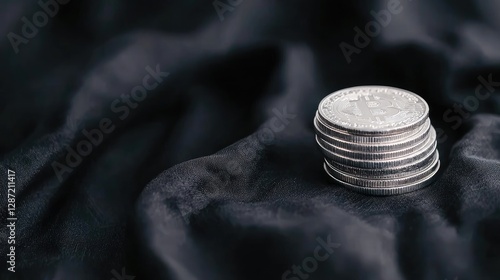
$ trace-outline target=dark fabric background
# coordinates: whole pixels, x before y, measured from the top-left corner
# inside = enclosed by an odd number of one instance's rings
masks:
[[[2,168],[0,197],[1,241],[1,279],[139,279],[301,279],[294,275],[282,278],[283,273],[313,256],[319,238],[333,242],[337,247],[306,279],[500,279],[500,86],[469,115],[451,121],[442,117],[451,107],[473,97],[481,76],[500,82],[500,5],[494,0],[461,1],[401,0],[403,10],[348,64],[339,47],[340,42],[353,43],[355,26],[362,28],[374,18],[369,12],[385,9],[386,1],[243,1],[219,18],[212,1],[70,1],[15,54],[7,34],[22,34],[23,17],[31,18],[41,7],[34,1],[2,1],[0,8],[0,160]],[[354,193],[332,183],[322,170],[322,156],[315,142],[312,121],[317,105],[324,96],[343,87],[370,84],[391,85],[416,92],[429,102],[433,126],[444,131],[439,146],[442,168],[435,183],[425,189],[400,196],[374,197]],[[81,163],[59,181],[52,163],[64,163],[67,153],[87,137],[81,131],[97,129],[102,118],[109,118],[116,127]],[[142,83],[147,67],[170,73],[123,121],[112,109],[113,101]],[[16,204],[16,273],[7,272],[6,168],[17,171]],[[284,130],[268,133],[278,119]],[[283,109],[292,117],[283,119]]]

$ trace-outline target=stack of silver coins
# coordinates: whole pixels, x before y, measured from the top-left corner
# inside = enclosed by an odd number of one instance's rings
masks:
[[[429,108],[426,102],[419,96],[406,90],[384,86],[363,86],[339,90],[325,97],[320,103],[314,119],[314,125],[316,132],[316,140],[325,157],[324,168],[327,174],[337,183],[345,187],[358,192],[374,195],[393,195],[405,193],[422,188],[430,184],[440,165],[439,156],[437,149],[436,132],[429,121]]]

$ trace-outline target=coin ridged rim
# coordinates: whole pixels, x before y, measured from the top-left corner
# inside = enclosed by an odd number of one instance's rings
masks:
[[[378,85],[370,85],[366,86],[359,86],[341,89],[328,95],[321,100],[318,107],[318,115],[328,125],[337,129],[338,130],[347,132],[351,134],[362,135],[385,135],[398,134],[405,131],[411,130],[417,127],[427,120],[429,116],[429,106],[425,100],[417,94],[410,91],[394,87]],[[349,91],[360,90],[369,90],[382,89],[393,90],[395,94],[399,92],[405,93],[419,100],[424,105],[424,112],[415,122],[390,128],[374,128],[370,129],[366,128],[362,129],[358,128],[356,129],[338,124],[333,122],[321,114],[321,109],[329,99],[337,95],[344,95],[349,93]]]
[[[341,131],[324,123],[318,116],[318,111],[314,120],[314,125],[316,130],[322,132],[323,134],[333,138],[344,140],[354,143],[365,143],[369,144],[378,143],[382,143],[395,141],[407,138],[412,136],[418,133],[422,128],[422,127],[426,127],[427,123],[431,123],[429,119],[424,120],[424,123],[423,123],[411,130],[405,131],[397,134],[385,135],[374,135],[368,136],[351,134],[348,132]]]
[[[335,146],[327,142],[321,138],[316,135],[316,142],[320,147],[322,151],[327,151],[335,153],[346,157],[363,160],[378,160],[391,159],[405,156],[411,154],[416,151],[423,147],[426,142],[426,136],[421,141],[416,143],[411,146],[403,148],[398,150],[381,152],[354,151]]]
[[[409,175],[429,165],[434,161],[439,158],[439,153],[437,149],[432,153],[422,159],[412,163],[400,166],[393,168],[371,169],[367,169],[363,168],[353,167],[330,161],[325,158],[325,162],[329,164],[346,173],[362,178],[371,179],[369,178],[386,179],[390,179],[404,177]]]
[[[369,179],[357,177],[350,174],[345,173],[337,169],[326,162],[326,167],[329,171],[329,174],[342,181],[348,183],[361,187],[383,188],[390,187],[397,187],[403,185],[412,183],[424,178],[429,174],[434,172],[436,168],[440,168],[438,164],[439,160],[437,159],[431,163],[432,164],[421,169],[417,172],[408,176],[398,178],[386,179]]]
[[[411,154],[403,157],[385,160],[362,160],[354,159],[332,153],[328,151],[323,150],[325,154],[325,158],[329,161],[337,161],[343,164],[351,166],[369,169],[373,169],[390,168],[408,164],[430,155],[435,150],[437,145],[436,141],[428,141],[429,145],[427,143],[422,152],[418,151]]]
[[[386,160],[362,160],[346,157],[323,149],[325,156],[329,160],[337,161],[343,164],[351,166],[365,168],[374,169],[383,168],[394,167],[407,164],[413,162],[426,156],[431,153],[435,150],[437,146],[436,137],[436,132],[432,128],[430,136],[422,148],[408,155],[403,157]]]
[[[316,135],[324,141],[332,145],[348,150],[363,152],[386,152],[398,150],[403,149],[424,141],[428,136],[431,126],[430,122],[426,122],[422,128],[415,134],[406,139],[392,141],[384,143],[353,143],[345,140],[341,140],[324,134],[320,131],[318,131],[315,126]]]
[[[437,174],[440,166],[440,161],[438,161],[438,167],[435,171],[419,181],[414,183],[401,186],[397,187],[381,188],[375,188],[361,187],[351,184],[342,181],[329,174],[325,162],[324,169],[329,177],[345,188],[360,193],[370,195],[384,196],[395,195],[403,194],[411,192],[424,188],[428,186],[437,178],[433,176]]]

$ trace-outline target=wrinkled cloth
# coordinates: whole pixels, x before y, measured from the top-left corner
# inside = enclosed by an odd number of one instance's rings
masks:
[[[385,1],[134,1],[90,1],[61,3],[32,39],[23,36],[24,17],[32,23],[35,13],[45,10],[36,1],[12,1],[1,4],[0,163],[1,167],[0,216],[2,222],[0,279],[359,279],[500,279],[500,35],[499,4],[495,1],[405,1],[389,4]],[[381,197],[363,195],[342,188],[330,180],[322,168],[322,154],[314,140],[313,118],[319,101],[328,94],[344,87],[375,84],[405,88],[422,96],[429,103],[431,120],[438,133],[441,168],[433,185],[405,195]],[[8,271],[7,169],[16,171],[15,273]]]

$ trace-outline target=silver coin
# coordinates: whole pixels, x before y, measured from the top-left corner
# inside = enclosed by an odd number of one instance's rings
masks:
[[[321,120],[317,114],[314,120],[314,124],[316,132],[334,139],[344,140],[348,141],[352,143],[364,143],[369,144],[390,142],[404,139],[413,136],[419,132],[423,127],[430,126],[430,121],[426,120],[423,124],[411,130],[410,130],[396,134],[382,135],[378,135],[364,136],[352,134],[345,132],[340,131],[326,124]]]
[[[438,160],[437,167],[435,171],[430,174],[426,177],[416,182],[399,186],[397,187],[382,188],[362,187],[347,183],[340,180],[331,175],[328,170],[325,162],[324,168],[329,177],[342,186],[357,192],[370,195],[378,195],[382,196],[403,194],[424,188],[430,184],[435,180],[434,176],[437,172],[440,164]]]
[[[430,121],[424,122],[424,124],[416,134],[412,135],[405,139],[401,139],[382,143],[355,143],[344,140],[341,140],[324,134],[320,131],[315,131],[317,132],[316,136],[325,142],[337,147],[344,149],[355,151],[364,152],[373,152],[377,153],[382,152],[387,152],[399,150],[407,148],[422,142],[427,138],[428,138],[431,125],[430,126]]]
[[[378,160],[391,159],[405,156],[411,154],[416,151],[420,150],[425,144],[425,138],[421,141],[416,143],[411,146],[402,149],[391,151],[377,152],[355,151],[347,149],[342,148],[331,144],[316,136],[316,142],[320,147],[322,151],[326,151],[331,152],[350,158],[364,160]],[[327,152],[324,156],[328,156]]]
[[[325,97],[319,104],[318,113],[319,118],[326,124],[341,131],[345,131],[352,134],[361,135],[383,135],[396,134],[414,129],[422,124],[428,118],[429,108],[426,102],[419,96],[409,91],[392,87],[382,86],[363,86],[344,89],[335,92]]]
[[[361,187],[380,187],[384,188],[391,187],[395,187],[416,182],[426,177],[430,174],[435,172],[439,167],[438,161],[437,157],[432,163],[432,164],[420,170],[416,173],[412,173],[412,174],[404,177],[387,179],[375,179],[373,178],[369,179],[357,177],[350,174],[345,173],[326,163],[326,167],[329,174],[342,181],[348,183]]]
[[[339,162],[343,164],[356,167],[374,169],[387,168],[399,166],[411,163],[425,157],[434,152],[437,146],[436,138],[436,134],[435,130],[431,127],[430,135],[421,149],[403,157],[385,160],[363,160],[355,159],[348,157],[323,149],[322,150],[328,161]]]
[[[425,168],[430,165],[435,161],[439,160],[439,153],[436,149],[435,152],[417,161],[408,164],[395,167],[391,168],[373,169],[368,169],[355,167],[344,165],[340,163],[325,160],[329,165],[333,166],[337,169],[352,175],[360,178],[371,179],[393,179],[400,178],[413,175],[413,174],[418,173],[421,169]]]

